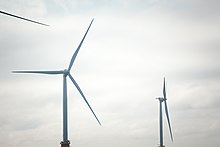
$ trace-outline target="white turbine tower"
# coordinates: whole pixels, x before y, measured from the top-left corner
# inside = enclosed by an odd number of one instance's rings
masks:
[[[166,147],[163,144],[163,124],[162,109],[162,102],[164,102],[165,108],[165,112],[168,124],[170,135],[172,143],[173,141],[173,137],[171,128],[169,116],[168,112],[167,101],[166,103],[167,99],[166,94],[165,78],[164,77],[163,92],[163,97],[156,98],[159,100],[159,122],[160,138],[159,136],[160,140],[159,147]]]
[[[100,121],[99,120],[88,102],[82,91],[77,83],[73,77],[70,73],[71,67],[72,67],[76,57],[79,51],[86,36],[92,24],[94,19],[93,19],[90,24],[85,34],[78,47],[74,53],[69,64],[68,69],[61,70],[45,71],[13,71],[13,73],[26,73],[43,74],[56,75],[60,74],[63,75],[63,139],[61,142],[61,147],[69,147],[70,142],[68,139],[68,120],[67,103],[67,77],[71,78],[70,79],[78,90],[81,95],[86,103],[93,114],[96,120],[98,121],[99,125],[101,125]]]

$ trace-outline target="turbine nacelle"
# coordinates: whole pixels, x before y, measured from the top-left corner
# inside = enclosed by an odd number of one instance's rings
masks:
[[[155,98],[162,102],[165,100],[163,97],[157,97],[159,98]]]

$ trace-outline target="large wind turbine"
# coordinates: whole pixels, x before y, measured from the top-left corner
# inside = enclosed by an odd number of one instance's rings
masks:
[[[47,24],[36,21],[26,18],[16,15],[2,11],[0,11],[0,13],[10,16],[20,19],[34,23],[46,26],[50,26]]]
[[[70,71],[72,67],[78,53],[87,34],[93,22],[93,20],[92,20],[85,34],[78,47],[74,53],[70,61],[68,68],[63,70],[44,71],[12,71],[15,73],[28,73],[41,74],[58,75],[60,74],[63,75],[63,139],[61,142],[61,147],[69,147],[70,141],[69,143],[68,136],[68,124],[67,119],[68,121],[67,108],[67,77],[69,77],[72,82],[78,90],[81,95],[86,103],[93,114],[96,120],[98,121],[99,125],[101,125],[100,121],[99,120],[91,107],[82,91],[77,83],[73,77],[70,73]]]
[[[156,98],[159,100],[159,123],[160,133],[159,131],[160,135],[160,142],[159,147],[165,147],[165,145],[163,145],[163,124],[162,109],[162,104],[164,101],[165,111],[165,112],[168,124],[170,134],[171,140],[173,143],[173,138],[170,122],[168,110],[167,104],[166,100],[167,102],[166,91],[166,86],[165,79],[164,77],[163,92],[163,97]]]

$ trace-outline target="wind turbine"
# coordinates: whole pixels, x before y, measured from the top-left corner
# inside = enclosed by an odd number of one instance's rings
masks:
[[[74,53],[70,61],[68,68],[63,70],[44,71],[13,71],[13,73],[28,73],[41,74],[58,75],[63,75],[63,139],[61,142],[61,147],[69,147],[70,142],[68,139],[68,124],[67,119],[68,121],[67,110],[67,78],[68,76],[77,89],[86,103],[93,114],[95,118],[99,124],[100,126],[101,124],[95,113],[91,107],[81,89],[73,77],[70,73],[70,71],[72,67],[78,53],[87,34],[92,24],[94,19],[93,19],[90,24],[85,34],[78,47]]]
[[[162,104],[164,101],[165,111],[165,112],[168,124],[170,135],[172,143],[173,141],[173,137],[171,128],[169,116],[167,104],[166,89],[165,77],[164,76],[163,91],[163,97],[156,98],[159,100],[159,120],[160,136],[160,143],[158,147],[165,147],[165,145],[163,145],[163,119],[162,115],[163,117],[162,112]]]
[[[10,16],[17,18],[22,19],[26,21],[32,22],[38,24],[46,26],[50,26],[47,24],[46,24],[36,21],[29,19],[16,15],[2,11],[0,11],[0,13]]]

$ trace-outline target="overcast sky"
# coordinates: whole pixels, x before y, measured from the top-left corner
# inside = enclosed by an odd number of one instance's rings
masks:
[[[68,79],[69,119],[69,137],[72,147],[156,147],[159,142],[158,133],[158,101],[154,98],[162,96],[163,76],[167,78],[167,92],[170,117],[174,139],[172,144],[169,134],[166,119],[164,119],[164,142],[167,147],[196,147],[219,146],[220,142],[220,56],[220,1],[216,0],[111,0],[31,0],[0,0],[0,10],[8,12],[49,24],[50,28],[0,14],[0,65],[1,69],[0,76],[0,146],[45,147],[58,147],[62,137],[62,76],[54,76],[27,74],[11,74],[12,70],[58,70],[67,68],[72,55],[82,38],[91,20],[95,18],[94,22],[82,46],[71,71],[74,77],[83,91],[102,124],[100,127],[78,92]]]

